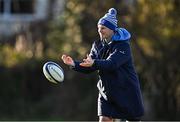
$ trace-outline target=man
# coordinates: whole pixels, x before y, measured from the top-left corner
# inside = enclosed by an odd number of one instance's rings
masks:
[[[118,28],[117,23],[116,15],[117,13],[116,9],[112,8],[98,21],[97,27],[98,25],[98,31],[100,38],[100,40],[94,42],[91,49],[90,53],[82,62],[74,61],[71,57],[66,55],[62,55],[62,59],[64,63],[72,67],[72,69],[79,72],[88,73],[98,70],[99,80],[97,86],[99,90],[98,105],[98,114],[100,122],[105,121],[113,121],[114,119],[133,120],[140,120],[140,117],[143,115],[144,111],[141,94],[139,82],[133,63],[130,47],[130,39],[131,35],[126,29],[122,28]]]

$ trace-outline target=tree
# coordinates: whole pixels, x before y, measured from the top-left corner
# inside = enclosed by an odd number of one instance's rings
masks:
[[[180,56],[177,55],[180,50],[178,46],[180,42],[179,41],[180,36],[179,35],[180,29],[180,25],[178,21],[180,18],[177,11],[179,11],[179,1],[177,0],[170,1],[166,0],[162,1],[154,1],[142,0],[137,2],[137,7],[131,19],[132,21],[132,31],[135,32],[134,37],[135,41],[134,44],[137,48],[136,53],[139,56],[136,56],[136,61],[139,68],[138,72],[139,72],[142,80],[144,84],[144,92],[148,93],[149,99],[152,101],[155,115],[154,119],[165,120],[178,120],[180,112],[180,98],[179,93],[180,85],[179,80],[180,72],[178,68],[178,63],[180,60]]]

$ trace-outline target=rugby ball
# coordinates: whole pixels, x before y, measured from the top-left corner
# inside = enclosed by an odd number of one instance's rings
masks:
[[[43,72],[45,76],[50,82],[54,83],[58,84],[56,83],[63,82],[64,78],[64,72],[62,68],[56,63],[51,61],[47,62],[43,65]]]

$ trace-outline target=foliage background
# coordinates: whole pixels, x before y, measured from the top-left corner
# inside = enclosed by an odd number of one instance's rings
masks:
[[[146,113],[143,117],[143,120],[180,120],[180,70],[179,66],[180,58],[178,54],[180,51],[180,23],[179,25],[180,18],[179,14],[180,4],[179,0],[133,0],[129,3],[125,0],[108,0],[104,1],[88,0],[68,0],[65,5],[64,12],[58,16],[58,20],[53,20],[51,16],[47,21],[36,22],[32,22],[29,30],[25,30],[10,37],[1,37],[0,50],[0,79],[1,83],[0,90],[0,120],[80,120],[97,120],[96,111],[96,101],[98,92],[96,88],[97,76],[95,72],[89,75],[74,72],[62,63],[60,56],[64,53],[68,54],[77,60],[81,60],[88,52],[94,39],[98,38],[96,25],[99,18],[102,17],[109,8],[113,7],[118,10],[118,23],[120,27],[127,28],[132,34],[132,39],[131,43],[134,61],[139,77],[142,89]],[[46,80],[42,72],[42,65],[48,61],[54,61],[59,63],[63,68],[65,72],[65,79],[63,83],[56,85],[51,83]]]

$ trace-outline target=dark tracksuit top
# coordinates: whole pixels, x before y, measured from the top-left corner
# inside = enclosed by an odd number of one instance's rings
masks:
[[[80,72],[85,73],[89,73],[98,70],[99,78],[99,80],[97,86],[99,90],[100,93],[104,99],[106,101],[112,104],[116,108],[118,112],[113,112],[115,111],[110,112],[111,115],[108,115],[109,113],[106,116],[109,116],[116,118],[130,118],[139,117],[143,115],[144,111],[141,94],[139,81],[133,64],[133,61],[130,48],[130,41],[129,43],[130,36],[129,32],[125,29],[123,28],[119,28],[119,29],[112,38],[112,40],[109,44],[105,44],[103,41],[95,41],[92,46],[91,51],[89,55],[94,59],[94,63],[92,67],[85,67],[79,66],[80,62],[76,61],[75,62],[75,67],[73,67],[74,70]],[[110,111],[112,110],[108,110],[106,111]]]

